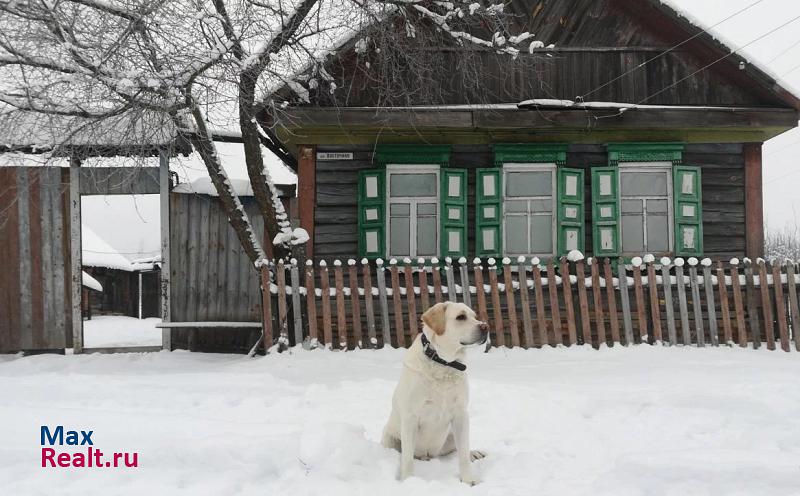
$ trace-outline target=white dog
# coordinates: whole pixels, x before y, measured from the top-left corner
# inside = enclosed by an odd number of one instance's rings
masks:
[[[382,444],[401,452],[400,477],[404,479],[413,475],[414,458],[425,459],[446,455],[457,451],[459,463],[459,474],[462,482],[473,485],[479,481],[471,474],[471,461],[486,456],[479,451],[469,452],[468,385],[464,362],[466,347],[487,343],[488,325],[477,320],[475,312],[462,303],[438,303],[422,314],[423,328],[406,354],[400,380],[393,396],[391,415],[384,429]]]

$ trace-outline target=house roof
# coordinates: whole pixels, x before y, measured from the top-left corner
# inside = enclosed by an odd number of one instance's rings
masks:
[[[726,42],[717,34],[678,9],[668,0],[606,0],[617,7],[633,13],[644,24],[667,42],[671,46],[681,44],[683,50],[691,52],[700,62],[704,69],[713,69],[750,91],[757,92],[800,112],[800,98],[796,91],[783,82],[775,75],[750,58],[741,50],[736,50],[731,43]],[[507,11],[523,19],[535,16],[545,2],[535,1],[533,7],[530,0],[513,0],[506,5]],[[362,30],[343,38],[331,51],[340,55],[353,50]],[[292,93],[291,84],[285,83],[270,92],[266,99],[276,95],[287,95]],[[557,37],[568,38],[573,34],[567,25],[552,28],[561,31]],[[304,70],[286,81],[301,80],[304,73],[308,71],[309,65]],[[557,52],[562,49],[557,42],[555,47],[542,49],[543,52]],[[575,7],[571,3],[567,10],[580,13],[576,2]],[[637,102],[628,102],[628,106]]]

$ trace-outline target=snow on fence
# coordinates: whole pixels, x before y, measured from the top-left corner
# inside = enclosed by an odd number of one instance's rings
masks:
[[[369,262],[334,262],[332,271],[323,260],[316,267],[309,261],[305,267],[282,263],[262,269],[263,300],[266,344],[276,341],[342,349],[410,346],[419,331],[421,314],[437,301],[462,301],[476,310],[478,318],[490,324],[492,345],[524,348],[548,346],[653,344],[710,346],[731,345],[777,348],[790,352],[791,340],[800,352],[797,330],[800,275],[796,263],[768,264],[762,260],[718,262],[662,258],[656,261],[652,255],[627,261],[593,260],[573,255],[544,263],[537,259],[503,259],[499,265],[494,259],[440,263],[436,260]]]

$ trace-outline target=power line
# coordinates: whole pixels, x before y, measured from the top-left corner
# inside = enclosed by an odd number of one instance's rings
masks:
[[[798,173],[800,173],[800,170],[796,170],[783,175],[765,182],[762,184],[769,184],[780,180]]]
[[[767,65],[768,64],[774,61],[792,49],[800,45],[800,40],[799,40],[793,44],[782,51],[767,61]]]
[[[781,152],[794,146],[800,144],[800,140],[797,140],[777,150],[772,151],[769,153],[765,155],[765,157],[769,157]]]
[[[795,66],[786,72],[780,75],[779,77],[782,78],[794,72],[799,69],[800,69],[800,64]]]
[[[655,97],[688,79],[709,68],[721,61],[735,54],[739,51],[774,33],[800,19],[800,15],[795,17],[775,28],[763,34],[744,45],[717,59],[694,72],[683,78],[650,95],[637,103],[642,104]]]
[[[757,0],[757,1],[732,14],[713,25],[699,32],[687,39],[663,52],[651,58],[609,81],[601,85],[578,98],[584,101],[586,97],[612,84],[626,76],[640,69],[650,63],[674,51],[689,42],[704,34],[708,33],[710,30],[743,13],[755,6],[763,2],[765,0]]]

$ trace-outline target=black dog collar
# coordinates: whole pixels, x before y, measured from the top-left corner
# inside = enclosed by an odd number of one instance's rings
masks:
[[[440,357],[431,344],[424,332],[421,332],[421,342],[424,354],[430,359],[439,364],[453,368],[460,371],[465,371],[467,367],[463,363],[456,361],[449,362]]]

